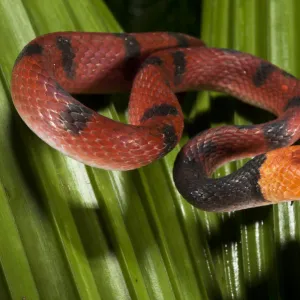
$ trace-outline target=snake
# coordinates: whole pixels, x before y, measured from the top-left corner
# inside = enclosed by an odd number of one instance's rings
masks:
[[[179,193],[193,206],[201,210],[212,212],[228,212],[300,199],[300,148],[293,144],[300,138],[300,89],[299,82],[294,76],[265,60],[250,54],[231,49],[207,47],[200,39],[181,33],[171,32],[119,33],[85,32],[54,32],[37,37],[26,45],[17,57],[12,71],[11,90],[13,103],[19,115],[31,130],[46,143],[68,156],[89,166],[109,170],[127,171],[145,166],[165,156],[179,143],[184,129],[184,116],[176,95],[180,92],[204,90],[226,93],[247,103],[271,112],[276,118],[265,123],[239,126],[230,125],[207,129],[190,139],[182,148],[176,157],[173,169],[173,181]],[[101,115],[74,98],[78,94],[106,94],[130,92],[128,108],[128,125]],[[246,157],[251,158],[244,166],[224,177],[214,178],[213,172],[224,163]]]

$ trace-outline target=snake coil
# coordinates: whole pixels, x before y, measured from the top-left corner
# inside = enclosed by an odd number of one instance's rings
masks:
[[[265,124],[245,126],[226,126],[208,130],[199,134],[184,146],[177,157],[173,171],[175,184],[181,194],[194,206],[207,211],[232,211],[284,201],[300,199],[299,179],[300,149],[296,146],[288,147],[299,139],[300,114],[298,110],[300,105],[299,81],[291,75],[268,62],[252,55],[228,49],[207,48],[202,41],[181,33],[158,32],[154,33],[109,33],[57,32],[38,37],[26,45],[16,60],[13,70],[11,88],[14,105],[23,120],[40,138],[53,147],[71,157],[88,165],[106,169],[129,170],[146,165],[166,155],[180,140],[183,129],[183,114],[175,93],[183,91],[204,89],[225,92],[253,105],[260,107],[275,114],[278,118]],[[129,124],[123,124],[104,117],[74,99],[71,93],[111,93],[131,90],[129,106]],[[219,166],[234,159],[256,156],[237,171],[223,178],[213,179],[209,176]]]

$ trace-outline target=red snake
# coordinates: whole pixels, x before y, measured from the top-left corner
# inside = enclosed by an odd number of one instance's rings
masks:
[[[279,118],[267,123],[248,126],[225,126],[202,132],[185,145],[177,157],[173,172],[175,184],[182,196],[194,206],[207,211],[231,211],[296,199],[300,199],[300,171],[298,167],[300,160],[300,149],[296,146],[288,147],[299,139],[300,115],[297,111],[300,104],[299,81],[291,75],[268,62],[252,55],[229,49],[207,48],[202,41],[184,34],[163,32],[149,33],[109,33],[57,32],[38,37],[26,45],[16,60],[13,70],[11,88],[14,105],[24,122],[45,142],[67,155],[88,165],[104,169],[129,170],[144,166],[166,155],[180,140],[183,129],[183,114],[175,93],[183,91],[204,89],[225,92],[251,104],[274,113]],[[129,106],[129,125],[114,121],[98,114],[72,97],[73,93],[111,93],[131,90]],[[223,178],[213,179],[209,177],[217,167],[228,161],[251,156],[256,156],[237,171]]]

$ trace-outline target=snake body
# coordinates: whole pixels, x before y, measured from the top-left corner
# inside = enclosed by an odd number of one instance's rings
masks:
[[[169,153],[179,141],[183,130],[183,114],[175,93],[185,91],[204,89],[224,92],[275,114],[278,118],[265,124],[242,126],[224,126],[202,132],[187,143],[178,154],[173,171],[175,184],[182,196],[194,206],[207,211],[232,211],[284,201],[300,199],[300,172],[298,166],[300,162],[300,149],[296,146],[288,147],[299,139],[300,114],[298,110],[300,105],[299,80],[270,63],[252,55],[229,49],[208,48],[201,40],[184,34],[164,32],[146,33],[115,33],[57,32],[38,37],[25,46],[17,58],[13,69],[11,87],[13,102],[22,119],[40,138],[56,149],[85,164],[99,168],[117,170],[131,170],[147,165]],[[128,116],[130,125],[117,122],[100,115],[73,98],[70,94],[123,92],[131,90]],[[228,161],[251,156],[256,156],[233,174],[217,179],[209,178],[216,168]]]

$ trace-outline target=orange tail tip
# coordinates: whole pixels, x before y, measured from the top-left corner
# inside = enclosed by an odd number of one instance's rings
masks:
[[[300,200],[300,146],[290,146],[292,147],[283,148],[272,151],[266,154],[266,159],[260,169],[260,178],[258,182],[262,193],[266,201],[276,202],[296,200]]]

